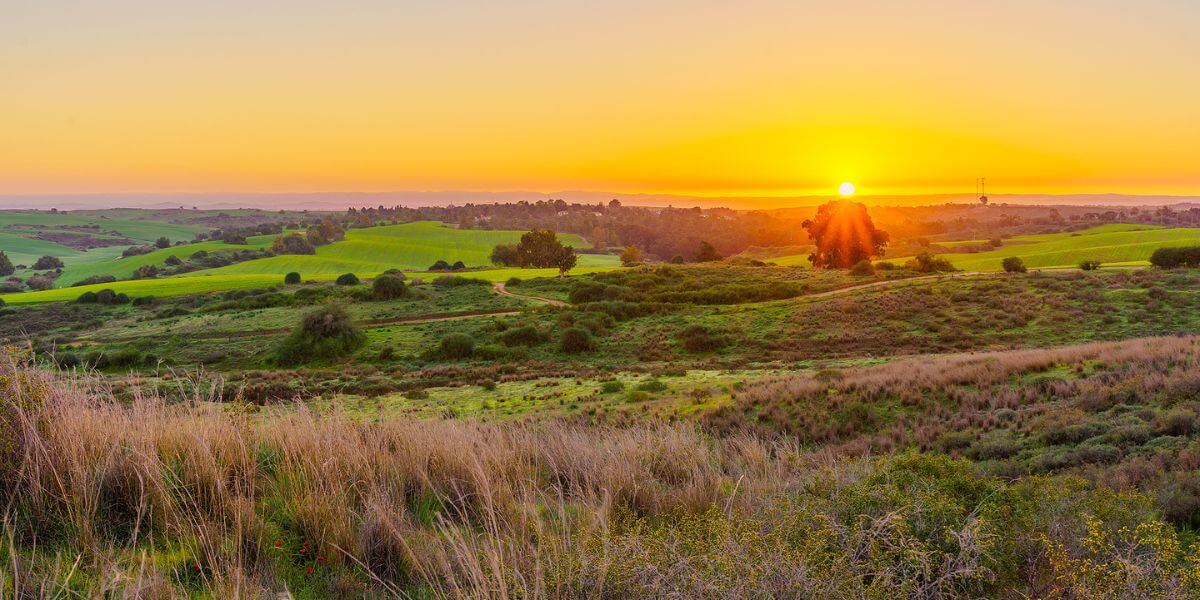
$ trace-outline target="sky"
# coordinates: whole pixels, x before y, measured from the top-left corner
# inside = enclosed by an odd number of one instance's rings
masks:
[[[0,194],[378,192],[400,190],[528,191],[583,190],[711,196],[783,196],[834,193],[842,181],[853,181],[861,194],[971,193],[976,177],[986,176],[995,193],[1108,193],[1200,195],[1200,3],[1193,0],[819,1],[460,1],[120,1],[0,0]]]

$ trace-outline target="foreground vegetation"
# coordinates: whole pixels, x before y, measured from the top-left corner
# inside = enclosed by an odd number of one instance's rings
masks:
[[[749,437],[706,438],[685,426],[649,425],[623,429],[583,428],[552,423],[493,425],[448,421],[357,422],[327,414],[318,420],[305,412],[263,422],[235,408],[202,402],[169,405],[145,395],[130,405],[115,403],[92,378],[52,376],[9,354],[2,367],[4,517],[0,590],[26,598],[70,595],[268,597],[286,589],[299,597],[664,597],[1073,597],[1191,597],[1200,592],[1200,560],[1189,537],[1165,523],[1149,498],[1134,492],[1114,492],[1062,475],[1006,479],[981,474],[968,463],[930,454],[831,461],[790,441],[769,442]]]

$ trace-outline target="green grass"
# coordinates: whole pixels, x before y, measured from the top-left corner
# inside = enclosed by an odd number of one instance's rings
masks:
[[[233,245],[218,241],[210,241],[156,250],[146,254],[123,258],[119,255],[123,248],[105,248],[91,251],[85,254],[102,256],[101,260],[83,262],[63,260],[68,264],[56,282],[57,287],[67,287],[90,276],[109,275],[121,279],[130,277],[137,268],[144,265],[156,265],[161,267],[166,259],[172,255],[184,259],[201,250],[211,252],[223,250],[249,249],[253,246]]]
[[[1147,225],[1115,224],[1096,227],[1077,232],[1023,236],[1004,240],[1005,246],[992,251],[969,254],[943,254],[957,268],[970,271],[1000,271],[1003,258],[1019,256],[1029,268],[1074,267],[1084,260],[1098,260],[1105,264],[1145,265],[1153,251],[1164,246],[1200,244],[1200,228],[1165,228]],[[896,258],[890,260],[901,265],[907,258]]]
[[[192,239],[195,234],[210,229],[204,226],[169,223],[159,221],[126,219],[114,219],[90,214],[62,213],[52,213],[40,211],[0,211],[0,230],[11,225],[22,226],[74,226],[95,225],[99,226],[98,234],[109,231],[115,231],[126,237],[145,242],[151,242],[162,236],[168,237],[172,241]]]
[[[46,255],[56,256],[64,260],[75,260],[88,254],[53,242],[27,238],[17,234],[4,231],[0,231],[0,250],[6,254],[14,265],[31,265],[40,257]]]
[[[1200,228],[1166,228],[1150,225],[1128,224],[1110,224],[1076,232],[1032,235],[1005,239],[1003,247],[987,252],[942,255],[957,268],[970,271],[1001,271],[1001,260],[1007,257],[1020,257],[1029,268],[1076,267],[1082,260],[1098,260],[1108,266],[1136,266],[1148,264],[1149,257],[1155,249],[1166,246],[1200,244]],[[765,259],[780,266],[810,266],[806,253]],[[947,247],[985,243],[979,240],[938,242]],[[912,257],[888,257],[885,261],[900,265]]]
[[[207,271],[213,274],[284,274],[294,271],[305,277],[320,275],[335,275],[350,272],[363,276],[371,276],[390,269],[424,270],[440,259],[452,263],[461,260],[468,267],[489,266],[491,250],[498,244],[518,242],[523,231],[460,230],[435,222],[415,222],[405,224],[349,230],[344,241],[316,248],[316,255],[286,255],[245,262]],[[579,266],[618,266],[619,259],[608,255],[580,255]],[[589,246],[581,237],[571,234],[560,234],[560,239],[566,244],[581,248]],[[249,242],[269,241],[274,236],[257,236]]]

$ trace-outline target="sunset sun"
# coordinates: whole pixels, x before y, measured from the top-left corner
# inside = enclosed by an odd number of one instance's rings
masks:
[[[840,184],[838,190],[840,195],[844,197],[852,196],[855,192],[855,187],[853,183],[849,182],[844,182]]]

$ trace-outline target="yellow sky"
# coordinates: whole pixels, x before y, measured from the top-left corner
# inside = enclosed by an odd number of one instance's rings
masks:
[[[788,195],[829,192],[848,179],[864,194],[971,192],[975,176],[987,175],[995,192],[1200,194],[1200,4],[1190,0],[986,2],[944,0],[805,2],[381,2],[141,2],[44,0],[0,5],[0,193],[388,191],[393,190],[593,190],[710,195]]]

